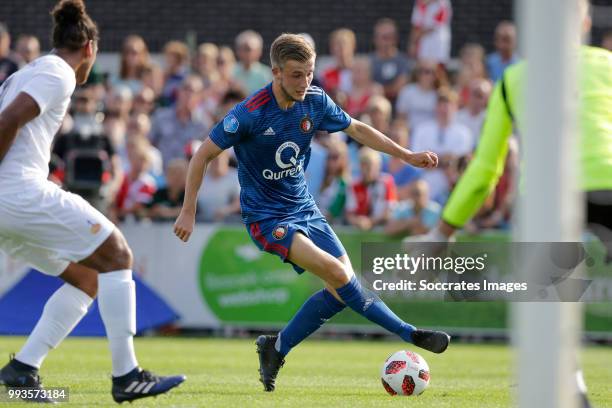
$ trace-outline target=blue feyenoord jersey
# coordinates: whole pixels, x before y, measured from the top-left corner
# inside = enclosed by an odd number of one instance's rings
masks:
[[[334,132],[346,129],[350,125],[351,119],[343,110],[339,108],[321,88],[312,86],[308,88],[304,101],[295,103],[290,109],[283,110],[278,106],[272,91],[272,84],[269,84],[234,107],[226,116],[223,121],[217,124],[210,133],[211,140],[223,150],[233,146],[238,160],[238,173],[241,190],[240,197],[243,221],[247,224],[270,218],[280,218],[316,208],[315,201],[308,191],[304,173],[309,161],[311,140],[316,130]]]

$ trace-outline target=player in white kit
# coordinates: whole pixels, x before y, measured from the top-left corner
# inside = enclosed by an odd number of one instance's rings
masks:
[[[52,141],[64,118],[75,86],[86,81],[97,54],[98,28],[87,14],[82,0],[61,0],[54,9],[53,51],[48,55],[36,59],[8,78],[0,89],[0,249],[13,257],[27,262],[43,273],[59,277],[67,282],[50,297],[36,326],[23,347],[0,371],[0,383],[8,387],[28,387],[42,389],[38,371],[46,355],[66,337],[86,313],[96,295],[109,342],[112,359],[112,396],[117,403],[162,394],[177,386],[185,380],[185,376],[158,377],[138,366],[132,341],[135,333],[135,287],[132,277],[132,253],[123,235],[109,220],[80,197],[62,190],[47,179]],[[36,402],[54,402],[47,398],[35,397]]]

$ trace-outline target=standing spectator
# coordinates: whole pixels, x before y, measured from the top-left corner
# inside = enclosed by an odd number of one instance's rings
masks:
[[[223,151],[209,165],[203,180],[203,187],[198,197],[199,219],[209,222],[216,221],[222,221],[229,217],[240,213],[240,186],[236,169],[229,166],[229,152]]]
[[[473,81],[480,79],[487,79],[488,77],[485,66],[485,50],[480,44],[468,43],[461,48],[460,53],[460,66],[455,83],[455,87],[459,95],[459,106],[464,107],[469,99],[470,85]]]
[[[413,129],[417,127],[421,124],[434,119],[435,115],[435,109],[437,98],[437,91],[445,80],[441,76],[441,71],[437,70],[435,62],[426,60],[420,60],[417,63],[413,72],[413,77],[411,83],[403,87],[396,102],[396,111],[398,116],[408,121],[411,125]]]
[[[356,44],[356,37],[354,32],[347,28],[341,28],[331,32],[329,42],[330,52],[334,59],[333,65],[323,71],[320,78],[321,78],[322,85],[326,92],[334,98],[337,92],[350,93],[351,87],[351,80],[353,60],[355,56]]]
[[[331,222],[335,220],[342,220],[344,216],[344,212],[347,198],[347,192],[350,181],[350,175],[348,157],[348,152],[346,143],[337,137],[331,137],[327,145],[328,151],[323,182],[319,194],[317,203],[326,218]]]
[[[395,185],[393,179],[390,175],[381,172],[381,157],[379,152],[367,147],[363,147],[360,151],[360,157],[361,177],[358,181],[354,182],[349,190],[347,205],[347,219],[350,224],[362,230],[371,230],[373,227],[386,222],[390,213],[391,204],[395,202],[397,198]]]
[[[407,83],[408,61],[398,50],[398,29],[394,20],[387,18],[379,19],[374,28],[374,40],[375,52],[371,55],[372,67],[372,74],[373,80],[384,86],[384,94],[390,101],[394,102],[400,90]]]
[[[186,159],[174,159],[168,164],[166,172],[166,185],[155,192],[151,201],[148,205],[148,216],[155,220],[166,221],[175,219],[180,213],[184,198],[186,179],[188,167],[188,163]]]
[[[201,101],[203,86],[202,80],[196,76],[188,76],[183,82],[178,91],[176,106],[157,109],[152,120],[152,127],[149,137],[152,144],[159,149],[162,155],[164,167],[172,160],[178,158],[185,158],[185,149],[192,141],[200,139],[206,134],[207,126],[203,119],[197,116],[197,109]]]
[[[391,156],[385,155],[383,158],[383,172],[390,174],[393,178],[397,188],[398,199],[403,200],[409,197],[409,193],[413,183],[421,178],[423,170],[410,165],[399,159]],[[409,145],[409,129],[405,121],[401,119],[395,119],[392,123],[388,134],[389,138],[401,146],[407,148]]]
[[[234,70],[233,76],[236,82],[241,85],[248,95],[259,89],[267,85],[272,79],[271,69],[260,62],[263,48],[263,40],[260,34],[252,30],[247,30],[240,33],[236,38],[235,43],[238,62]]]
[[[18,37],[16,44],[16,53],[19,59],[19,63],[24,66],[40,56],[40,45],[39,41],[37,37],[33,35],[29,35],[25,34]]]
[[[341,91],[342,93],[347,92],[345,96],[337,99],[344,100],[344,109],[351,117],[360,117],[367,109],[370,99],[374,95],[382,95],[383,91],[382,86],[372,80],[371,71],[371,62],[369,58],[365,57],[357,57],[352,65],[351,74],[351,85],[348,91]]]
[[[462,124],[470,130],[474,144],[474,148],[477,144],[480,136],[480,131],[485,117],[488,100],[492,91],[492,86],[490,81],[485,79],[476,79],[471,82],[469,86],[469,95],[466,107],[458,111],[456,118],[457,122]]]
[[[458,158],[471,152],[474,144],[470,131],[464,125],[457,123],[455,116],[457,109],[457,94],[446,88],[441,88],[438,92],[436,111],[436,119],[422,124],[415,129],[412,142],[412,150],[418,151],[423,150],[430,150],[439,155],[439,168],[424,171],[423,177],[429,185],[431,198],[442,204],[446,201],[449,191],[449,181],[444,171],[445,166]]]
[[[491,80],[496,82],[501,78],[504,71],[508,66],[518,61],[518,56],[516,53],[516,46],[517,42],[515,25],[509,21],[502,21],[497,25],[494,36],[494,43],[496,51],[487,56],[487,69]]]
[[[147,46],[143,38],[136,35],[131,35],[126,37],[123,43],[120,61],[120,68],[119,77],[112,80],[112,86],[118,86],[122,85],[128,87],[134,95],[139,92],[143,84],[144,77],[148,73],[153,79],[155,86],[152,87],[157,96],[161,91],[162,75],[160,71],[156,66],[152,64]]]
[[[612,30],[605,32],[602,38],[601,45],[601,47],[607,50],[612,52]]]
[[[16,62],[10,57],[10,52],[11,38],[9,33],[8,28],[5,24],[0,22],[0,85],[11,75],[18,70],[18,66]]]
[[[159,101],[162,106],[169,106],[175,103],[177,94],[177,90],[189,72],[188,66],[189,50],[185,43],[178,41],[170,41],[165,44],[163,52],[165,61],[164,83]]]
[[[127,151],[130,164],[130,170],[125,175],[115,201],[114,216],[115,220],[122,220],[127,216],[133,216],[139,218],[144,215],[147,206],[151,201],[156,190],[156,184],[154,179],[149,173],[150,164],[149,147],[149,143],[147,139],[132,139],[127,142]]]
[[[389,235],[412,235],[425,234],[436,225],[440,217],[442,207],[434,201],[430,200],[428,186],[424,180],[419,180],[411,185],[408,198],[395,204],[392,209],[390,218],[385,227],[385,233]]]
[[[418,60],[424,59],[431,60],[439,64],[445,64],[450,60],[451,38],[451,31],[450,27],[452,15],[452,10],[450,0],[416,0],[413,10],[411,19],[412,25],[409,44],[409,56]]]

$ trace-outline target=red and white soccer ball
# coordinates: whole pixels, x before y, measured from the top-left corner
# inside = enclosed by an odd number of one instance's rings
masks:
[[[415,396],[420,394],[427,388],[430,378],[429,368],[427,362],[417,353],[410,351],[401,350],[390,356],[385,362],[382,368],[381,377],[382,384],[387,392],[391,395]]]

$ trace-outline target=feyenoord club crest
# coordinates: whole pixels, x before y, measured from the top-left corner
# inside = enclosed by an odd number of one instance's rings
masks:
[[[300,130],[305,133],[309,133],[312,129],[313,127],[313,123],[311,119],[307,116],[306,116],[301,120],[300,125]]]
[[[279,240],[283,239],[286,235],[287,231],[287,227],[285,226],[278,226],[276,227],[275,227],[272,233],[273,237],[278,240]]]

